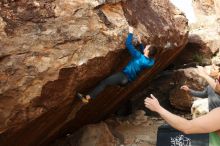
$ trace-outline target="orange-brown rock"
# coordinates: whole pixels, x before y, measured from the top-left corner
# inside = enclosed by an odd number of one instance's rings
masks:
[[[148,1],[144,0],[114,1],[67,0],[19,0],[15,1],[5,0],[0,2],[0,115],[0,146],[26,146],[45,145],[57,136],[64,134],[69,131],[73,131],[88,123],[93,123],[98,121],[113,111],[125,100],[142,86],[147,85],[154,75],[163,69],[172,62],[186,44],[188,35],[187,22],[185,16],[171,5],[168,0],[156,0]],[[135,25],[144,37],[144,43],[153,43],[159,46],[159,53],[157,57],[155,66],[152,69],[144,71],[136,81],[124,88],[116,87],[107,88],[98,98],[87,105],[84,105],[75,98],[75,93],[78,91],[85,93],[91,89],[101,80],[113,72],[121,70],[130,58],[124,46],[124,41],[127,34],[128,22]]]
[[[181,69],[175,72],[172,76],[172,81],[174,85],[174,87],[169,93],[169,97],[171,105],[177,109],[188,111],[190,111],[192,105],[193,99],[193,97],[188,93],[180,89],[180,88],[182,85],[186,85],[190,88],[194,90],[202,91],[206,85],[207,84],[205,80],[196,74],[194,70],[197,68],[188,68],[186,69]],[[208,72],[208,69],[207,70]]]

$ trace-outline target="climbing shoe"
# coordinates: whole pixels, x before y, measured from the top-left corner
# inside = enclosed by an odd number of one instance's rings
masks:
[[[90,101],[87,99],[86,98],[83,94],[79,93],[76,94],[77,98],[78,98],[84,103],[86,104]]]

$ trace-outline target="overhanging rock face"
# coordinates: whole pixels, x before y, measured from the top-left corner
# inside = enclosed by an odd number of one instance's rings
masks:
[[[81,126],[90,123],[98,121],[116,109],[120,104],[141,87],[145,87],[156,73],[162,70],[179,54],[187,42],[188,34],[187,20],[183,15],[170,4],[168,0],[153,0],[149,1],[145,0],[114,1],[68,0],[42,0],[38,1],[30,0],[7,1],[0,2],[0,95],[0,145],[5,146],[24,146],[45,145],[58,135],[67,132],[75,130]],[[77,100],[74,96],[77,90],[86,93],[91,89],[100,81],[112,73],[120,70],[125,66],[129,59],[129,55],[123,44],[127,34],[128,23],[135,26],[139,32],[143,35],[145,43],[152,43],[158,45],[159,51],[155,65],[152,69],[144,71],[135,82],[125,87],[112,87],[108,88],[98,97],[89,104],[85,106]]]

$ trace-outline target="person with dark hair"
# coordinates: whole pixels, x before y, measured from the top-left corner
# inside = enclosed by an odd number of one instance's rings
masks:
[[[128,50],[132,58],[124,69],[120,72],[114,74],[110,76],[102,81],[90,92],[86,95],[80,94],[82,93],[77,93],[77,95],[75,95],[83,101],[81,102],[87,103],[92,99],[96,98],[100,92],[101,93],[108,85],[121,85],[123,86],[130,82],[134,81],[137,77],[138,75],[143,69],[150,68],[154,65],[155,61],[154,58],[157,52],[157,49],[152,45],[147,45],[144,49],[144,47],[141,41],[141,37],[139,35],[138,38],[138,42],[140,43],[140,47],[141,51],[138,51],[134,46],[132,43],[133,35],[133,27],[129,27],[129,32],[128,36],[126,40],[126,47]]]

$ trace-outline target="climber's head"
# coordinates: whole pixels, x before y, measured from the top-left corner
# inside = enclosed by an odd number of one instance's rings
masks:
[[[145,56],[150,58],[154,58],[157,52],[157,50],[155,46],[153,45],[147,45],[144,50],[145,51],[143,51]]]

